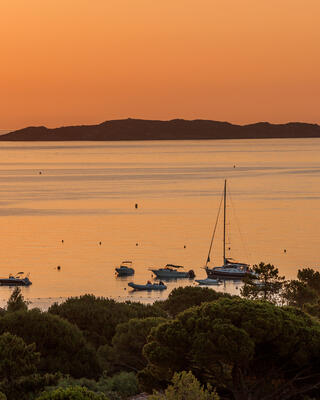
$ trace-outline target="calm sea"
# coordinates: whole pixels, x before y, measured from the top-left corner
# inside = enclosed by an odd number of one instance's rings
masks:
[[[36,306],[44,307],[56,300],[60,301],[66,297],[90,293],[122,300],[128,299],[148,302],[166,297],[175,286],[191,284],[188,279],[168,283],[168,290],[162,293],[131,293],[126,285],[130,280],[144,284],[151,276],[150,267],[173,263],[184,265],[189,269],[193,269],[199,278],[205,277],[204,265],[222,193],[224,178],[228,181],[227,234],[228,256],[253,264],[261,261],[274,263],[287,278],[294,278],[299,267],[319,268],[320,260],[318,251],[320,234],[320,139],[277,139],[279,140],[118,142],[0,143],[0,276],[21,271],[29,272],[33,285],[22,289],[25,296]],[[113,268],[126,259],[133,260],[136,273],[133,278],[116,279]],[[222,265],[222,224],[219,223],[211,258],[213,265]],[[13,289],[0,286],[0,305],[5,303]],[[238,293],[239,283],[228,282],[218,289]]]

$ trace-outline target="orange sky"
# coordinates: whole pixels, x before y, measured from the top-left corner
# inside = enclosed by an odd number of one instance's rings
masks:
[[[299,121],[320,122],[320,0],[0,0],[0,128],[6,129],[23,127],[27,125],[46,125],[52,127],[60,125],[101,122],[107,119],[134,117],[155,119],[188,118],[203,118],[245,123],[266,120],[273,122]]]

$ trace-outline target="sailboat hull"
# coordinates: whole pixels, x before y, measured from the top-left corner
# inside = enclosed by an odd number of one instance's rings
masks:
[[[258,278],[254,273],[248,270],[247,271],[243,270],[238,269],[240,268],[224,267],[215,267],[211,269],[210,268],[206,268],[206,272],[208,277],[213,279],[218,277],[225,278],[229,278],[233,279],[236,278],[241,279],[246,277],[257,278]]]

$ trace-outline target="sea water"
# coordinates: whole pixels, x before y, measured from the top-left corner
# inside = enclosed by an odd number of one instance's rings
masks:
[[[168,290],[161,292],[130,292],[128,282],[144,283],[152,277],[149,268],[162,266],[168,263],[178,264],[195,271],[197,278],[205,278],[204,266],[223,190],[224,179],[227,179],[227,255],[237,260],[250,263],[269,262],[277,266],[281,274],[294,279],[299,268],[308,267],[317,269],[320,264],[318,245],[320,234],[319,214],[320,202],[320,139],[272,139],[262,140],[101,142],[0,142],[0,275],[6,277],[11,273],[21,272],[30,273],[31,286],[22,288],[24,296],[32,301],[34,306],[45,308],[54,301],[62,301],[67,297],[88,293],[123,300],[151,302],[157,299],[165,299],[173,288],[178,286],[195,285],[194,281],[184,279],[167,283]],[[211,253],[211,266],[222,264],[222,219],[220,218]],[[136,274],[128,278],[116,278],[114,268],[124,260],[133,260]],[[229,281],[216,290],[238,293],[242,283]],[[0,286],[0,305],[5,304],[13,289]]]

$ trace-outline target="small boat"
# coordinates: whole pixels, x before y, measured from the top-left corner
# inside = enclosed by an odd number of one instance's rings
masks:
[[[207,279],[203,279],[195,280],[200,285],[221,285],[223,282],[219,279],[205,278]]]
[[[158,278],[194,278],[195,274],[193,270],[185,271],[178,270],[181,268],[185,268],[183,266],[171,264],[167,264],[164,268],[154,269],[150,269],[156,276]]]
[[[146,282],[148,283],[144,285],[138,284],[136,284],[132,282],[131,282],[127,285],[137,291],[148,290],[148,291],[153,290],[161,291],[167,289],[167,286],[162,283],[163,282],[156,283]]]
[[[29,275],[28,273],[25,277],[24,274],[24,272],[20,272],[15,275],[10,274],[8,278],[0,278],[0,286],[28,286],[32,284],[32,283],[29,279]]]
[[[115,269],[117,273],[117,276],[129,276],[134,274],[135,272],[133,268],[132,267],[132,261],[123,261],[120,265],[120,267],[116,267]]]
[[[210,255],[212,247],[214,237],[217,226],[218,221],[220,212],[221,204],[220,205],[216,222],[213,232],[209,249],[207,260],[204,268],[205,268],[208,278],[212,279],[216,279],[217,277],[233,279],[241,279],[249,276],[254,279],[258,279],[259,278],[255,272],[250,268],[249,264],[234,261],[233,259],[226,257],[226,193],[227,183],[226,179],[224,183],[223,202],[223,265],[211,268],[208,267],[208,263],[210,262]]]

